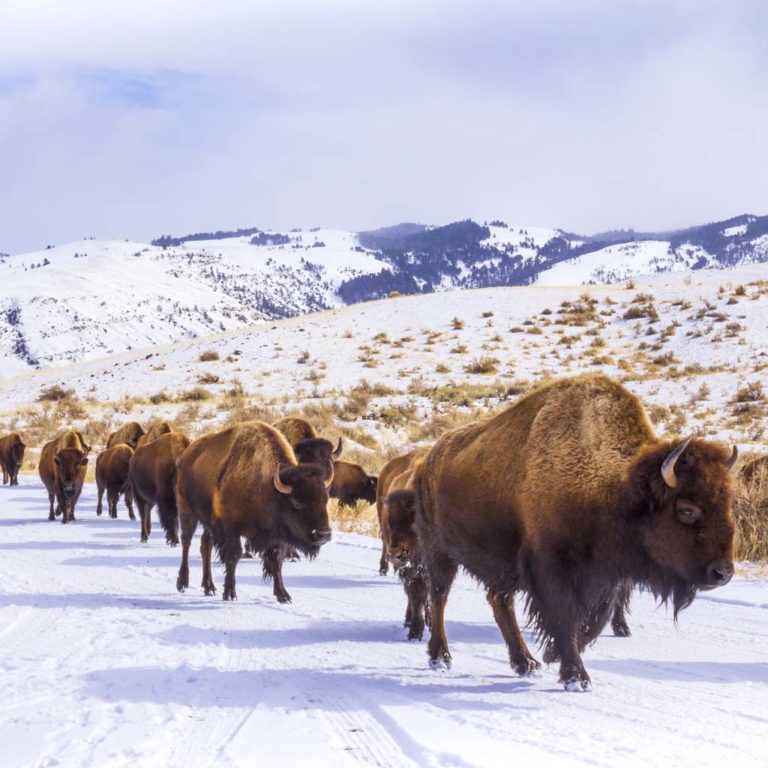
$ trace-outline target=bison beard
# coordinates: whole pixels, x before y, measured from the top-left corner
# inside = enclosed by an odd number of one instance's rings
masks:
[[[430,587],[432,627],[428,650],[432,666],[451,665],[444,624],[445,603],[453,580],[460,565],[486,586],[489,603],[508,647],[511,666],[523,675],[539,666],[525,644],[515,617],[513,595],[524,591],[531,624],[546,646],[545,661],[560,660],[560,679],[569,691],[587,688],[590,681],[580,656],[619,608],[625,608],[631,586],[636,585],[673,604],[675,616],[694,600],[697,590],[726,584],[733,572],[733,532],[730,473],[737,455],[700,439],[677,444],[657,439],[638,400],[620,385],[600,376],[585,376],[545,385],[495,417],[445,433],[430,451],[416,477],[416,525]]]

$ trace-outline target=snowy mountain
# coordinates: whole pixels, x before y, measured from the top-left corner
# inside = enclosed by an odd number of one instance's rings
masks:
[[[511,226],[497,219],[481,225],[469,220],[438,227],[407,224],[361,233],[322,229],[274,232],[251,229],[159,238],[151,243],[88,240],[26,254],[0,256],[0,360],[6,375],[40,367],[78,361],[248,326],[263,320],[283,318],[386,296],[395,290],[402,294],[537,283],[548,285],[614,282],[647,273],[727,267],[768,260],[768,217],[744,216],[672,233],[612,232],[586,237],[554,229]]]

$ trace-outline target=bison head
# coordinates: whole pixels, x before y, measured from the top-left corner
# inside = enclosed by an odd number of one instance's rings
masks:
[[[24,458],[26,445],[22,442],[18,442],[11,446],[10,455],[11,465],[14,470],[17,471],[21,468]]]
[[[690,603],[699,589],[710,589],[728,583],[734,573],[733,559],[734,522],[731,511],[732,491],[730,474],[737,456],[736,448],[731,453],[717,445],[690,438],[677,445],[669,442],[653,448],[643,455],[632,470],[631,477],[635,492],[640,496],[640,541],[650,562],[649,586],[664,598],[672,596],[676,613]]]
[[[378,482],[378,477],[374,476],[366,476],[365,483],[361,497],[370,504],[374,504],[376,501]]]
[[[74,448],[67,448],[58,451],[54,458],[61,487],[65,497],[75,496],[81,487],[83,482],[88,461],[86,453]]]
[[[408,563],[415,549],[417,542],[415,526],[415,493],[410,490],[397,490],[386,496],[383,502],[387,507],[387,520],[389,543],[389,559],[396,568],[402,567]]]
[[[327,507],[329,496],[328,490],[333,479],[333,471],[323,464],[301,464],[294,466],[277,466],[273,478],[273,485],[276,491],[284,497],[287,502],[283,507],[284,512],[283,521],[293,538],[304,545],[305,551],[312,552],[331,539],[331,535]]]
[[[331,442],[322,438],[306,438],[298,441],[294,447],[294,453],[299,464],[326,464],[332,468],[333,461],[341,455],[342,449],[341,437],[335,450]]]

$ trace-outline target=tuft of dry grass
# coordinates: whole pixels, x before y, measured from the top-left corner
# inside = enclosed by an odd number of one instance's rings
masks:
[[[768,559],[768,463],[763,462],[748,479],[742,477],[733,507],[733,512],[736,523],[736,531],[735,550],[737,559],[742,560],[763,561]]]
[[[496,358],[490,357],[481,357],[474,359],[464,367],[465,372],[472,374],[493,374],[497,372],[500,361]]]
[[[198,358],[199,362],[204,362],[217,361],[221,358],[218,352],[214,350],[208,350],[203,352],[202,352]]]

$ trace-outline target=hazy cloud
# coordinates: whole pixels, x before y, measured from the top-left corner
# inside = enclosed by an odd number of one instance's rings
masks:
[[[739,2],[676,1],[404,2],[373,3],[351,0],[265,2],[140,0],[104,3],[100,0],[3,0],[0,17],[0,179],[4,191],[0,220],[0,250],[19,251],[86,236],[147,238],[161,233],[251,225],[277,228],[319,224],[357,229],[407,220],[437,223],[468,216],[589,231],[618,226],[665,228],[749,211],[768,212],[768,165],[763,141],[768,129],[768,8],[759,0]]]

